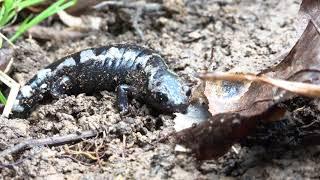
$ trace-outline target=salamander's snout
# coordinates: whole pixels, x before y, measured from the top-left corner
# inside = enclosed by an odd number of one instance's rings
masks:
[[[191,93],[191,92],[190,88],[181,81],[177,75],[171,72],[169,72],[161,76],[152,83],[151,88],[151,97],[152,95],[151,103],[154,107],[161,111],[166,112],[186,112],[186,110],[189,104],[189,97]]]

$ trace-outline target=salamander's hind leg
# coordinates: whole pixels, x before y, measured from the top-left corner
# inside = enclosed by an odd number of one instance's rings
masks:
[[[118,107],[120,111],[121,114],[127,114],[129,111],[129,105],[128,96],[134,92],[135,91],[134,88],[125,84],[121,85],[119,85],[116,90],[117,94],[117,101]]]
[[[53,98],[57,98],[61,96],[62,95],[66,94],[72,86],[72,82],[70,78],[67,76],[63,76],[59,78],[54,81],[51,86],[50,90],[50,94],[51,94]]]

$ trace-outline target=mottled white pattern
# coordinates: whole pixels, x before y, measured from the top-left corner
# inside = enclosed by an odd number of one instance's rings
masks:
[[[32,96],[33,91],[31,86],[29,85],[25,85],[27,86],[23,86],[20,90],[23,97],[28,98]]]
[[[103,63],[105,61],[106,57],[106,55],[105,54],[101,54],[97,56],[96,57],[96,61],[100,61],[98,62]]]
[[[64,84],[71,79],[67,76],[63,76],[62,80],[60,81],[60,85]]]
[[[48,77],[50,77],[52,74],[51,69],[43,69],[39,71],[38,70],[37,76],[37,80],[35,80],[39,83],[40,83]]]
[[[154,76],[157,72],[158,69],[153,67],[152,65],[147,65],[149,66],[145,67],[145,71],[149,73],[150,73],[148,79],[149,80],[148,83],[149,81],[148,85],[148,89],[152,89],[154,88],[153,85],[154,79],[153,81]]]
[[[123,61],[127,61],[135,59],[138,56],[140,52],[139,51],[129,50],[125,52],[125,48],[120,48],[112,47],[105,51],[103,52],[97,56],[96,56],[92,50],[85,50],[80,53],[80,62],[83,63],[91,59],[94,60],[95,60],[101,63],[104,63],[105,60],[108,59],[108,67],[109,67],[115,62],[114,67],[119,67],[121,63],[128,63]],[[143,66],[145,66],[146,63],[152,55],[148,55],[150,56],[142,56],[137,58],[137,62],[138,62]]]
[[[118,48],[113,47],[109,48],[109,49],[106,54],[106,58],[115,59],[120,59],[123,53],[123,49],[119,50]]]
[[[138,56],[140,52],[138,52],[133,50],[130,50],[126,51],[123,55],[123,59],[129,60],[132,59],[133,60],[134,59]]]
[[[119,68],[120,63],[121,65],[122,60],[118,59],[113,60],[115,61],[115,65],[114,66],[116,70],[118,66]]]
[[[24,110],[24,106],[23,108],[20,104],[19,106],[20,103],[19,100],[16,99],[14,102],[13,108],[12,106],[13,111],[18,112],[23,112]]]
[[[109,68],[112,64],[113,60],[111,59],[112,60],[108,60],[108,66]]]
[[[94,50],[89,49],[87,50],[83,50],[85,51],[80,52],[80,63],[83,63],[91,59],[95,59],[96,57],[96,56],[93,51]]]
[[[65,67],[71,67],[76,65],[76,64],[75,60],[71,57],[64,60],[64,61],[57,66],[57,70],[59,70]]]
[[[148,61],[152,56],[153,55],[146,55],[142,56],[139,56],[136,60],[136,64],[141,64],[142,67],[145,67]]]
[[[123,57],[122,57],[124,62],[122,63],[125,63],[127,67],[131,67],[134,63],[134,61],[139,54],[141,52],[136,51],[129,49],[131,50],[127,50],[123,55]]]
[[[145,72],[146,72],[150,75],[148,76],[149,82],[148,87],[149,89],[153,89],[154,83],[153,85],[154,80],[152,79],[154,79],[154,75],[157,73],[158,69],[154,67],[152,66],[154,65],[150,65],[146,66],[147,63],[149,59],[153,56],[159,56],[161,59],[161,56],[157,54],[154,54],[146,56],[141,56],[141,58],[137,59],[137,63],[138,62],[143,66],[141,67],[145,67]],[[176,88],[178,87],[174,87],[172,88]]]
[[[37,88],[37,80],[35,81],[33,81],[30,85],[33,89],[36,88]]]
[[[42,89],[44,89],[48,87],[49,86],[45,83],[46,84],[43,84],[39,87]]]

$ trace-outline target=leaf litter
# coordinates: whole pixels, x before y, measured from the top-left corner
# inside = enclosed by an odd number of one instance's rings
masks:
[[[320,46],[320,33],[319,28],[320,18],[318,18],[320,11],[320,1],[304,0],[301,5],[300,10],[300,27],[305,27],[304,31],[292,49],[287,53],[279,58],[283,58],[278,65],[265,70],[258,74],[254,74],[238,72],[212,72],[200,74],[198,77],[204,81],[198,89],[194,91],[194,99],[200,98],[207,98],[208,110],[211,114],[211,117],[203,116],[189,127],[184,129],[176,127],[176,134],[174,134],[175,143],[182,145],[192,151],[198,159],[207,159],[218,158],[227,152],[233,144],[241,142],[248,136],[253,134],[260,122],[270,124],[282,120],[289,111],[285,105],[286,103],[295,101],[297,97],[307,97],[316,98],[320,97],[320,51],[318,47]],[[190,117],[196,116],[193,110],[184,115],[178,114],[175,120],[177,122],[184,120],[190,122]],[[205,106],[201,106],[201,112]],[[303,23],[308,22],[306,27]]]

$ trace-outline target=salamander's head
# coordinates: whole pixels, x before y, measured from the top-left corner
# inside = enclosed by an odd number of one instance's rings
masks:
[[[148,88],[150,92],[149,103],[155,108],[160,111],[165,112],[185,112],[188,106],[188,102],[190,94],[190,88],[181,81],[179,77],[175,74],[169,71],[159,72],[154,75],[149,81]]]

